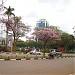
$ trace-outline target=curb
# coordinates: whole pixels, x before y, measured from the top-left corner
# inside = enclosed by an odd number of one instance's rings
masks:
[[[25,59],[0,59],[0,61],[9,61],[9,60],[15,61],[15,60],[43,60],[48,58],[38,58],[38,59],[35,59],[35,58],[25,58]],[[59,58],[57,58],[58,59],[61,58],[62,59],[62,58],[75,58],[75,56],[74,57],[68,57],[66,56],[66,57],[59,57]],[[56,59],[56,58],[55,58]]]
[[[12,60],[17,60],[15,59],[9,59]]]
[[[18,60],[41,60],[42,58],[35,59],[33,58],[28,58],[26,59],[0,59],[0,61],[6,61],[13,60],[11,61]],[[47,59],[45,58],[44,58],[42,59]]]
[[[0,60],[4,60],[5,59],[0,59]]]

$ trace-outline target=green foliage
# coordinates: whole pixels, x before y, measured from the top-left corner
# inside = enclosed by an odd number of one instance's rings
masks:
[[[0,48],[3,50],[1,51],[7,52],[6,46],[5,45],[1,45]]]
[[[56,41],[49,40],[47,44],[45,46],[45,50],[46,48],[45,52],[49,52],[49,49],[52,48],[52,49],[60,47],[64,47],[65,48],[65,52],[74,52],[75,44],[75,39],[73,35],[70,35],[66,33],[62,33],[61,38],[60,40],[56,40]],[[28,47],[32,48],[36,47],[34,48],[40,48],[42,51],[43,47],[43,42],[40,40],[37,41],[39,42],[33,41],[28,41],[26,42],[20,41],[16,43],[16,46],[22,48]]]
[[[16,51],[20,51],[19,47],[18,49],[17,47]]]
[[[4,46],[3,49],[4,52],[7,52],[6,46]]]
[[[5,57],[4,60],[10,60],[10,59],[9,55],[8,57]]]
[[[72,35],[66,34],[68,33],[63,33],[61,37],[61,40],[58,42],[60,47],[63,46],[61,47],[65,47],[66,50],[69,50],[74,49],[74,36]]]
[[[3,57],[4,56],[0,55],[0,59],[3,59]]]
[[[26,42],[21,42],[23,41],[20,42],[16,42],[16,46],[21,48],[22,47],[26,47]]]

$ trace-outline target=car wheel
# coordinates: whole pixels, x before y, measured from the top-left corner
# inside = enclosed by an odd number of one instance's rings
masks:
[[[40,56],[40,53],[39,54]]]

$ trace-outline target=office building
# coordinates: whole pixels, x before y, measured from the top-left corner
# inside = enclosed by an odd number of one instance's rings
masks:
[[[37,20],[36,27],[41,28],[48,27],[49,25],[48,21],[45,19],[40,19],[38,22]]]

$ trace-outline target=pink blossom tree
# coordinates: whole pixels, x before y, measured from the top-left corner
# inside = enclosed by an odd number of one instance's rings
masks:
[[[45,52],[46,44],[47,44],[49,40],[54,41],[61,39],[60,38],[60,34],[56,29],[46,28],[38,29],[40,28],[35,28],[35,30],[33,34],[35,35],[37,39],[42,41],[43,43],[43,55],[45,58]]]
[[[22,18],[20,17],[14,16],[16,17],[11,17],[9,20],[9,25],[8,23],[8,19],[2,19],[1,22],[5,24],[7,27],[8,25],[8,30],[5,31],[8,33],[10,32],[8,31],[12,32],[13,38],[13,50],[16,50],[16,44],[17,40],[21,37],[24,37],[30,30],[30,26],[25,24],[25,23],[22,22]]]
[[[6,17],[2,18],[1,21],[2,23],[6,25],[6,43],[8,43],[7,39],[8,40],[7,36],[8,38],[8,34],[10,30],[11,31],[13,36],[13,40],[14,38],[13,43],[13,50],[16,50],[16,41],[21,37],[25,36],[30,30],[30,26],[29,26],[22,22],[22,18],[17,16],[15,16],[14,12],[13,14],[14,8],[11,8],[11,6],[7,7],[9,8],[5,7],[4,7],[6,10],[4,14]],[[7,18],[7,19],[6,20],[6,18]]]

